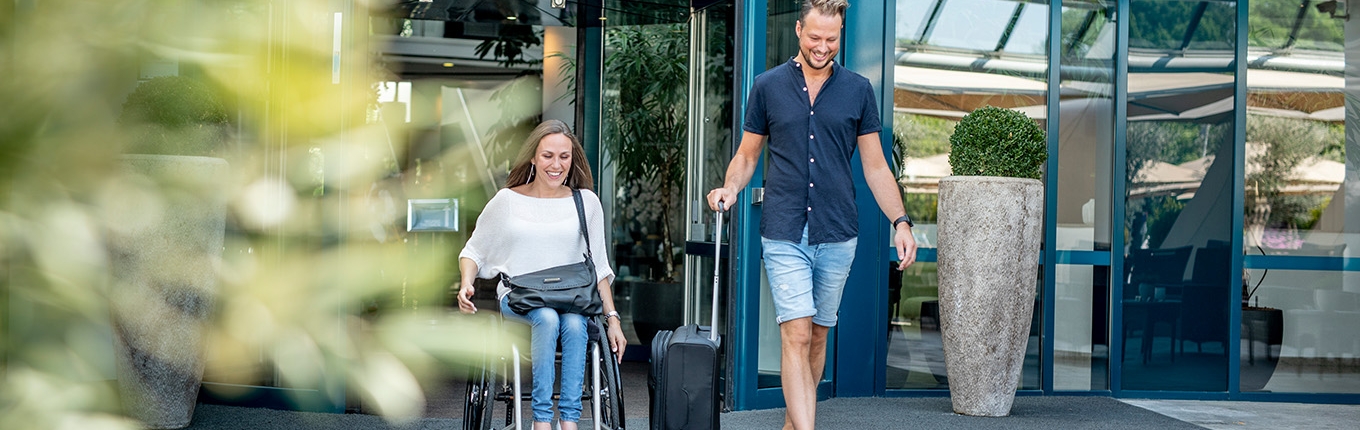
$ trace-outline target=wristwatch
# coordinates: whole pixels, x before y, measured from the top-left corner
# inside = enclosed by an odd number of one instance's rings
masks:
[[[909,227],[914,227],[914,224],[911,219],[909,215],[904,214],[904,215],[900,217],[893,221],[892,225],[895,230],[898,224],[905,222]]]
[[[617,311],[612,311],[605,314],[604,315],[605,319],[607,320],[612,317],[612,318],[616,318],[621,320],[620,315]]]

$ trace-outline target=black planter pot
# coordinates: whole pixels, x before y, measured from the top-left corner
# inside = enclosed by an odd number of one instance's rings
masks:
[[[1240,371],[1240,391],[1261,391],[1271,378],[1278,364],[1283,335],[1283,311],[1278,309],[1262,308],[1243,308],[1242,313],[1241,340],[1242,344]]]

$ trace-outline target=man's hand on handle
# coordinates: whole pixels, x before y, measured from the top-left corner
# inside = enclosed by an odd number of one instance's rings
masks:
[[[715,211],[724,210],[732,207],[732,203],[736,201],[737,197],[737,192],[731,190],[726,188],[716,188],[711,190],[707,197],[710,209]],[[721,201],[721,209],[719,205]]]

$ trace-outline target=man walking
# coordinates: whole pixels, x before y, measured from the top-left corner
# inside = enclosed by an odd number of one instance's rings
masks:
[[[724,186],[708,193],[709,205],[716,210],[720,202],[728,208],[750,179],[768,137],[770,156],[766,174],[761,231],[764,260],[772,291],[782,344],[781,378],[786,406],[785,429],[805,430],[814,428],[817,384],[824,371],[828,330],[836,324],[841,295],[854,258],[858,232],[851,159],[858,147],[866,181],[880,209],[892,222],[895,232],[893,240],[902,269],[915,262],[916,246],[897,184],[881,149],[879,108],[868,80],[832,61],[838,52],[847,0],[805,0],[796,27],[800,52],[791,60],[757,76],[750,90],[741,143],[727,170]]]

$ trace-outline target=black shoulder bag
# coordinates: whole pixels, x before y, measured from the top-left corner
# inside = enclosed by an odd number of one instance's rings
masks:
[[[553,308],[560,312],[593,316],[601,314],[603,306],[597,285],[596,273],[590,249],[589,237],[582,200],[579,190],[573,188],[572,193],[578,216],[581,235],[585,239],[587,252],[582,262],[558,266],[526,274],[510,277],[502,273],[501,278],[510,288],[508,299],[508,305],[515,313],[523,315],[533,309],[543,307]]]

